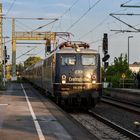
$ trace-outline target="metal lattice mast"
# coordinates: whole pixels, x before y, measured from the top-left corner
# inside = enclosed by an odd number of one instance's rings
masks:
[[[12,22],[12,79],[13,81],[17,79],[16,74],[16,46],[15,33],[15,20],[13,17]]]

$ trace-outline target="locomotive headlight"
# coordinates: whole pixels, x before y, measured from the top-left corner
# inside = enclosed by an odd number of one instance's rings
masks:
[[[62,84],[65,84],[66,82],[66,75],[62,75],[61,80],[62,78]]]
[[[87,76],[86,77],[90,79],[91,78],[91,74],[89,73],[85,75]]]
[[[80,52],[80,48],[79,47],[75,49],[77,50],[75,51]]]
[[[94,85],[96,82],[96,75],[95,74],[91,76],[92,82]]]
[[[93,79],[92,84],[95,84],[97,82],[94,80]]]
[[[62,84],[65,84],[66,82],[66,80],[62,80]]]

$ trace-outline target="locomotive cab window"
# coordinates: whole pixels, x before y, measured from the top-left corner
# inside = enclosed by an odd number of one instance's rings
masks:
[[[82,65],[95,65],[96,63],[96,59],[95,55],[82,55],[81,59],[82,57]]]
[[[76,57],[73,55],[69,56],[71,55],[68,56],[64,55],[66,56],[61,56],[62,61],[61,62],[62,65],[75,65],[76,63]]]

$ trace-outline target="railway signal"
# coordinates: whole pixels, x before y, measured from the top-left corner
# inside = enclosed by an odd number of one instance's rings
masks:
[[[7,50],[6,46],[4,46],[3,53],[3,84],[5,88],[5,68],[7,61]]]
[[[104,58],[103,56],[102,60],[104,63],[110,58],[110,55],[108,53],[108,40],[107,33],[104,33],[103,42],[103,46]]]
[[[104,33],[103,42],[103,46],[104,58],[103,56],[102,60],[104,63],[110,58],[110,55],[108,53],[108,40],[107,33]]]
[[[106,70],[109,64],[108,62],[107,62],[110,57],[110,55],[108,53],[108,37],[107,33],[104,33],[103,38],[103,42],[102,47],[104,54],[104,58],[103,56],[102,60],[104,63],[104,81],[106,81]]]
[[[103,42],[103,49],[104,53],[106,51],[108,51],[108,40],[107,33],[104,33]]]
[[[3,53],[4,55],[3,60],[3,64],[6,64],[7,63],[7,59],[9,56],[7,54],[7,49],[5,45],[4,47]]]
[[[106,62],[110,57],[110,55],[109,54],[105,54],[105,55],[102,59],[103,62]]]

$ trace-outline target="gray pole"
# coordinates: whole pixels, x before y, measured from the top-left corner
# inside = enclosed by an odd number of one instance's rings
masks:
[[[131,37],[128,37],[128,67],[129,65],[129,38]]]
[[[132,36],[128,36],[128,67],[129,65],[129,39],[134,37]]]

